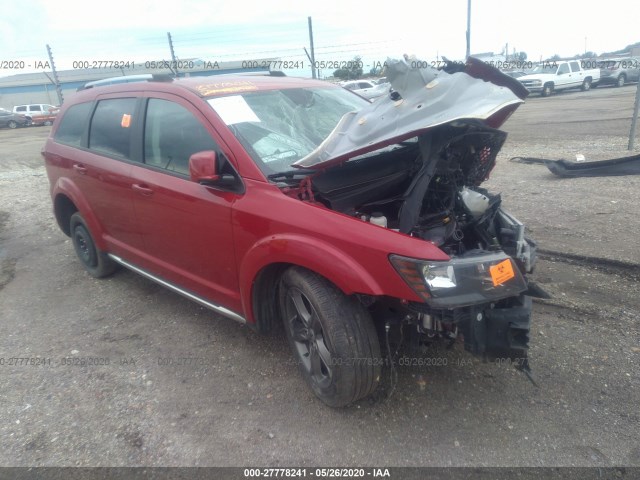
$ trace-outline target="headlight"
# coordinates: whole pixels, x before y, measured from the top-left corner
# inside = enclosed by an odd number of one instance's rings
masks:
[[[503,252],[497,252],[456,257],[447,262],[440,262],[421,260],[395,255],[390,255],[390,260],[395,269],[410,287],[433,308],[452,308],[484,303],[518,295],[527,289],[526,281],[510,257]]]

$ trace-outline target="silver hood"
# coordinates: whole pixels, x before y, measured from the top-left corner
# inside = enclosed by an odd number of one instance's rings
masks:
[[[313,151],[292,165],[299,168],[323,168],[342,163],[353,157],[414,137],[436,126],[461,120],[479,120],[497,128],[522,103],[528,92],[518,81],[501,73],[496,69],[474,58],[469,58],[466,64],[454,64],[458,71],[451,73],[433,68],[412,68],[405,60],[388,60],[386,73],[393,92],[360,110],[345,114],[328,137]]]

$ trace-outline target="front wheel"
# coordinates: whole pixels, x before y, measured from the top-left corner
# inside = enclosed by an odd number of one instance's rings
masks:
[[[582,91],[587,91],[591,89],[591,79],[588,78],[583,81],[581,88]]]
[[[550,96],[552,94],[553,90],[553,85],[551,84],[545,84],[541,93],[541,96],[546,97]]]
[[[70,228],[71,238],[77,255],[86,271],[95,278],[100,278],[105,277],[111,274],[117,269],[118,265],[103,252],[98,250],[86,224],[84,220],[80,214],[77,212],[70,217]]]
[[[626,79],[624,75],[620,75],[618,78],[616,83],[617,87],[621,87],[625,85]]]
[[[10,120],[8,123],[8,127],[12,129],[18,128],[17,127],[17,122],[13,121],[15,120]]]
[[[288,340],[303,376],[317,397],[330,407],[343,407],[372,393],[379,383],[382,364],[379,341],[371,318],[367,310],[355,299],[347,296],[327,280],[313,272],[297,267],[291,267],[281,277],[279,301]]]

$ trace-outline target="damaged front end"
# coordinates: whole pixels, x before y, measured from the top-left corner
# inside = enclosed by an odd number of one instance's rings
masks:
[[[480,187],[495,165],[496,157],[507,136],[497,129],[523,100],[527,93],[493,69],[472,59],[464,72],[449,73],[432,69],[413,70],[404,62],[392,62],[387,73],[393,88],[389,96],[364,109],[344,116],[341,122],[316,150],[294,164],[301,168],[313,168],[316,172],[305,180],[306,190],[311,184],[314,200],[334,210],[434,244],[451,258],[445,262],[391,254],[389,259],[400,276],[423,301],[418,302],[379,298],[369,309],[387,329],[399,329],[413,347],[423,347],[438,337],[450,341],[462,336],[466,350],[487,357],[509,358],[526,371],[531,309],[531,299],[526,274],[533,270],[536,259],[536,244],[526,237],[524,225],[502,208],[500,195],[492,194]]]

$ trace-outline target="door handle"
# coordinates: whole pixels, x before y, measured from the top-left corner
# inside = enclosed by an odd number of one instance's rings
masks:
[[[138,184],[132,184],[132,189],[137,192],[144,196],[151,196],[154,192],[152,189],[147,186]]]
[[[87,173],[87,169],[81,164],[74,164],[73,167],[74,170],[80,174],[84,175]]]

